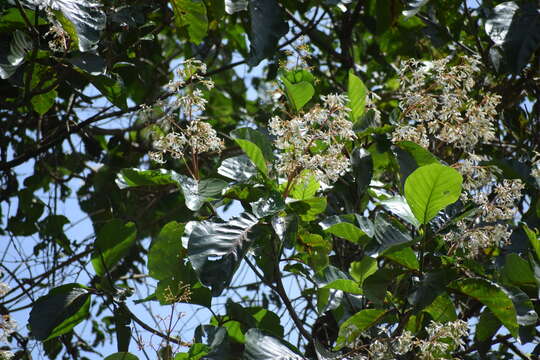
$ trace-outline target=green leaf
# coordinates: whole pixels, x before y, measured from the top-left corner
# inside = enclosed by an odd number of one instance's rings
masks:
[[[293,107],[294,111],[300,111],[304,106],[312,98],[315,93],[315,89],[311,83],[307,81],[301,81],[296,83],[290,82],[286,76],[282,76],[281,80],[285,88],[285,92],[289,101]]]
[[[127,352],[117,352],[106,357],[104,360],[139,360],[139,358],[135,355],[131,353]]]
[[[294,215],[282,216],[274,216],[271,221],[272,227],[274,231],[280,240],[280,241],[284,243],[286,247],[291,247],[295,242],[297,238],[298,229],[299,225],[298,224],[299,221],[298,216]]]
[[[326,198],[313,197],[313,198],[300,201],[291,202],[289,205],[294,212],[304,221],[308,222],[316,219],[318,214],[322,213],[326,209],[327,203]]]
[[[162,280],[171,277],[172,270],[182,263],[185,251],[182,246],[181,238],[184,232],[185,226],[186,225],[173,221],[166,224],[153,242],[148,254],[148,264],[149,276],[157,280]]]
[[[538,239],[538,235],[536,229],[534,231],[529,228],[526,224],[523,224],[523,228],[528,238],[532,248],[533,249],[537,259],[540,260],[540,240]]]
[[[256,166],[263,174],[268,175],[268,170],[266,162],[271,162],[275,159],[272,150],[272,146],[268,138],[258,131],[250,128],[240,128],[231,132],[231,135],[237,143]]]
[[[233,138],[246,140],[256,145],[261,151],[266,161],[270,162],[274,161],[275,157],[273,150],[273,146],[271,141],[267,135],[262,133],[260,130],[256,130],[252,128],[246,127],[238,128],[232,131],[230,134]]]
[[[88,317],[89,313],[90,299],[90,294],[81,284],[66,284],[53,289],[46,295],[39,298],[34,304],[30,313],[29,322],[29,326],[31,330],[31,335],[38,340],[45,341],[69,332],[79,323]]]
[[[171,0],[173,10],[175,17],[175,24],[178,29],[186,28],[190,41],[196,45],[200,44],[207,34],[208,28],[207,8],[202,0]]]
[[[33,108],[38,114],[43,115],[49,111],[52,107],[58,94],[56,90],[52,90],[44,94],[40,94],[32,97],[31,102]]]
[[[533,271],[527,261],[521,258],[518,254],[514,253],[509,253],[505,258],[505,264],[503,269],[503,273],[510,282],[519,286],[531,286],[535,288],[536,284]]]
[[[315,196],[320,187],[320,185],[315,176],[305,171],[306,176],[300,175],[300,180],[296,182],[292,189],[289,193],[289,196],[295,199],[299,200],[303,200],[311,198]]]
[[[449,284],[448,288],[455,290],[475,299],[488,307],[493,313],[509,331],[514,337],[517,337],[518,327],[516,310],[512,301],[500,286],[486,280],[478,278],[470,278],[464,279],[456,280]]]
[[[187,353],[179,353],[175,355],[174,360],[199,360],[201,359],[208,354],[211,350],[211,348],[207,345],[199,343],[196,343],[192,345]]]
[[[360,295],[364,293],[363,292],[362,290],[355,281],[348,279],[336,279],[329,283],[324,286],[323,288],[339,290],[349,293],[354,294]]]
[[[319,223],[319,226],[326,232],[347,240],[353,243],[357,244],[361,243],[361,238],[366,238],[366,234],[359,228],[353,224],[349,218],[345,216],[339,216],[336,215],[328,217]]]
[[[458,171],[450,167],[434,163],[422,166],[414,171],[407,179],[405,183],[405,197],[413,213],[421,224],[427,224],[442,209],[458,200],[461,192],[462,178]]]
[[[355,314],[342,323],[339,329],[338,337],[336,343],[336,348],[339,349],[352,344],[364,331],[377,324],[384,318],[388,311],[379,309],[365,309]]]
[[[456,311],[454,304],[451,299],[447,293],[443,293],[435,298],[435,300],[428,306],[423,310],[431,316],[434,321],[441,323],[445,323],[457,320],[457,316]]]
[[[103,276],[112,270],[128,252],[130,247],[133,245],[136,239],[137,230],[135,224],[131,222],[125,223],[119,219],[114,219],[102,226],[97,235],[94,244],[95,250],[91,260],[95,271],[98,276]]]
[[[351,118],[352,122],[357,122],[360,118],[365,112],[366,99],[367,95],[367,88],[359,77],[354,74],[350,69],[348,79],[348,96],[350,101],[349,106],[351,109]]]
[[[238,217],[232,219],[226,223],[219,223],[208,221],[196,222],[189,237],[188,252],[189,259],[200,280],[204,285],[212,287],[212,294],[217,297],[230,282],[235,271],[248,250],[256,235],[253,229],[259,220],[253,215],[244,212]],[[217,257],[220,259],[212,260]]]
[[[485,308],[482,312],[480,316],[478,324],[476,327],[475,340],[481,342],[487,341],[493,337],[497,332],[501,325],[499,319],[491,312],[489,308]]]
[[[172,177],[176,174],[174,172],[163,169],[155,170],[145,170],[133,168],[129,169],[122,169],[117,176],[116,183],[120,189],[123,189],[131,187],[150,186],[177,185],[178,181]]]
[[[303,360],[304,358],[295,352],[283,342],[271,336],[267,335],[259,329],[252,328],[247,331],[245,335],[245,341],[244,360],[273,360],[277,359],[298,360]]]
[[[187,208],[193,211],[197,211],[207,202],[218,199],[220,198],[221,192],[228,184],[228,183],[220,179],[215,179],[211,178],[198,181],[185,175],[177,174],[176,177],[179,181],[180,186],[185,199],[185,203]]]
[[[279,39],[287,34],[289,27],[282,17],[282,9],[276,0],[251,0],[249,3],[249,11],[251,23],[249,38],[251,42],[250,47],[250,57],[248,61],[248,66],[255,66],[259,64],[261,60],[273,56],[278,44]]]
[[[378,306],[382,306],[386,297],[387,289],[390,284],[400,272],[397,271],[383,268],[378,270],[370,276],[366,278],[363,284],[362,288],[365,295],[368,299]]]
[[[366,278],[373,274],[377,271],[378,267],[376,259],[368,256],[364,256],[360,261],[355,261],[351,263],[349,269],[349,273],[353,278],[353,279],[357,281],[361,288]]]
[[[410,246],[395,246],[381,253],[382,256],[395,262],[401,265],[410,270],[419,270],[419,262],[417,258],[415,253]]]
[[[104,75],[92,75],[86,72],[80,71],[81,74],[104,96],[113,104],[121,109],[126,110],[127,108],[127,96],[126,89],[121,78],[113,74],[112,77]]]

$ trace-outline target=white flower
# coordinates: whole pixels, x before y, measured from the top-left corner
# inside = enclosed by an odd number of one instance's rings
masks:
[[[0,360],[9,360],[13,358],[14,356],[14,354],[10,351],[4,350],[0,350]]]
[[[324,106],[316,106],[301,116],[296,116],[289,120],[284,120],[276,116],[271,118],[268,124],[270,133],[276,136],[275,145],[282,152],[276,165],[277,173],[288,178],[294,178],[303,170],[312,170],[317,178],[324,183],[333,183],[350,168],[349,159],[343,154],[344,142],[354,139],[355,135],[352,129],[352,124],[348,119],[347,97],[343,95],[332,94],[320,97]]]
[[[7,339],[9,335],[17,330],[18,326],[17,322],[8,315],[1,315],[0,318],[0,343],[3,342],[7,342]]]
[[[10,291],[11,289],[8,284],[4,283],[5,282],[0,282],[0,298],[2,297]]]

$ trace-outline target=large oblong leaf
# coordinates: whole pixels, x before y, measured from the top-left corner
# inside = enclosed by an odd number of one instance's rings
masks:
[[[249,37],[251,42],[250,57],[247,63],[251,66],[256,66],[264,59],[272,56],[277,47],[279,39],[288,32],[288,24],[283,20],[281,8],[276,0],[251,0],[249,3],[249,10],[251,22],[251,27]]]
[[[348,96],[350,101],[349,105],[351,109],[351,119],[353,123],[357,121],[365,112],[366,99],[367,95],[367,89],[362,80],[351,71],[350,70],[348,80]]]
[[[408,178],[405,183],[405,197],[413,213],[421,224],[427,224],[430,220],[436,216],[438,212],[459,199],[463,180],[461,175],[454,168],[434,163],[417,168]]]
[[[226,223],[220,223],[208,221],[204,221],[195,223],[189,238],[188,249],[188,256],[190,261],[200,280],[204,285],[212,287],[212,295],[219,296],[223,290],[229,283],[235,271],[254,239],[253,228],[258,222],[258,218],[251,214],[244,212],[238,217],[232,219]],[[220,259],[212,260],[217,257]]]
[[[62,22],[67,19],[74,27],[75,33],[71,33],[69,24],[62,24],[70,32],[70,36],[76,36],[72,40],[76,42],[80,51],[85,52],[94,49],[99,40],[102,31],[106,25],[106,15],[99,1],[93,0],[50,0],[46,1],[40,0],[20,0],[21,4],[31,9],[40,8],[47,6],[52,9],[61,13],[56,15],[60,17],[66,17],[58,19]],[[13,0],[10,2],[15,3]]]
[[[478,278],[467,278],[465,279],[459,279],[452,282],[447,286],[449,288],[462,293],[477,300],[489,308],[490,310],[510,332],[516,338],[519,327],[517,321],[517,313],[514,304],[510,298],[500,286],[486,280]]]
[[[297,360],[303,360],[304,358],[293,351],[279,340],[271,336],[265,334],[258,329],[252,328],[247,331],[245,335],[245,344],[244,359],[249,360],[274,360],[278,359]]]
[[[362,332],[381,321],[386,314],[388,310],[376,309],[365,309],[355,314],[342,323],[339,329],[339,334],[337,340],[336,348],[340,349],[345,346],[354,342]]]
[[[177,178],[184,195],[186,207],[193,211],[198,211],[204,204],[206,202],[216,199],[216,196],[220,195],[223,188],[227,187],[227,182],[220,179],[208,178],[210,179],[204,179],[200,181],[184,175],[179,174],[175,177]]]
[[[29,324],[31,331],[31,335],[38,340],[44,341],[69,332],[72,328],[87,317],[90,303],[90,293],[81,284],[66,284],[53,289],[46,295],[39,298],[35,303],[30,313]]]
[[[119,219],[114,219],[102,227],[98,233],[94,244],[95,251],[92,257],[92,264],[97,275],[102,276],[111,271],[126,254],[135,241],[137,232],[136,225],[132,222],[124,223]]]

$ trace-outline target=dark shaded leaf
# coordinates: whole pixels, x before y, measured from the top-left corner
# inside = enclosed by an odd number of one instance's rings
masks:
[[[160,186],[173,184],[177,185],[179,181],[175,180],[176,173],[164,169],[154,170],[145,170],[132,168],[134,169],[122,169],[118,175],[115,181],[119,188],[123,189],[131,187],[148,186]]]
[[[406,201],[404,197],[398,195],[391,198],[380,201],[379,203],[385,207],[389,211],[393,214],[412,225],[418,228],[420,224],[412,212],[409,205]]]
[[[366,150],[362,148],[355,148],[352,153],[351,159],[351,163],[356,185],[357,194],[361,196],[370,184],[373,174],[373,160],[370,153]]]
[[[53,289],[46,295],[39,298],[35,303],[30,313],[29,322],[32,336],[38,340],[44,341],[69,332],[72,328],[87,317],[90,303],[90,294],[81,284],[66,284]]]
[[[285,35],[288,31],[288,24],[282,19],[282,11],[276,0],[251,0],[249,3],[249,10],[251,23],[251,27],[249,35],[251,43],[250,56],[248,63],[251,67],[259,64],[263,59],[271,57],[274,53],[277,47],[279,39]]]
[[[397,223],[393,223],[380,214],[376,216],[374,223],[374,237],[377,243],[375,246],[369,246],[368,255],[376,255],[386,250],[398,245],[410,242],[412,239],[408,232],[403,229],[399,228]]]
[[[13,37],[10,43],[10,49],[8,53],[2,54],[0,56],[0,79],[6,79],[10,77],[14,74],[18,67],[24,63],[26,55],[32,50],[33,46],[32,40],[22,30],[17,30],[13,33]]]
[[[117,352],[106,357],[104,360],[138,360],[139,358],[135,355],[131,353],[127,352]]]
[[[129,249],[134,243],[136,239],[137,230],[134,223],[130,222],[126,223],[119,219],[115,219],[102,226],[98,233],[94,245],[95,251],[92,257],[92,264],[97,275],[104,276],[114,268],[127,253]]]
[[[271,215],[273,215],[285,209],[285,202],[281,194],[277,192],[273,192],[267,197],[262,198],[255,202],[250,203],[253,213],[256,217],[261,218]]]

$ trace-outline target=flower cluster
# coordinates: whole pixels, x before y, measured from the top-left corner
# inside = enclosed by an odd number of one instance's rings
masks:
[[[17,322],[13,319],[12,319],[10,315],[5,315],[5,314],[0,316],[0,343],[5,342],[3,343],[7,342],[7,340],[8,336],[17,330],[18,326]]]
[[[464,57],[459,65],[451,66],[449,58],[435,61],[422,63],[412,60],[405,63],[400,73],[403,92],[400,99],[400,106],[405,123],[398,125],[393,133],[393,141],[411,141],[436,152],[449,146],[463,151],[462,157],[454,166],[464,177],[461,201],[473,201],[479,209],[476,217],[463,219],[457,225],[456,229],[445,235],[445,240],[451,244],[451,251],[461,248],[467,257],[477,257],[482,249],[505,245],[511,234],[506,224],[515,214],[515,204],[520,198],[523,185],[519,180],[505,180],[500,184],[495,168],[485,164],[488,159],[475,153],[476,145],[495,140],[496,108],[500,101],[500,96],[486,92],[480,99],[474,97],[475,77],[480,73],[479,60],[473,57]]]
[[[0,282],[0,298],[1,298],[5,295],[10,291],[10,289],[9,285],[3,282]]]
[[[277,165],[277,170],[279,174],[291,179],[304,170],[311,170],[320,181],[327,183],[335,182],[350,166],[349,160],[343,153],[344,146],[343,142],[354,139],[355,135],[352,129],[352,124],[348,119],[347,97],[343,95],[333,94],[321,97],[323,105],[314,107],[309,111],[300,116],[295,117],[289,120],[284,120],[277,116],[272,118],[269,123],[270,133],[276,136],[275,145],[282,153]]]
[[[223,141],[217,136],[217,132],[202,118],[201,114],[205,109],[207,101],[203,96],[202,90],[194,86],[202,85],[208,89],[213,88],[214,84],[211,80],[204,79],[203,75],[206,71],[206,65],[200,61],[191,59],[184,62],[178,71],[179,80],[171,82],[168,86],[170,90],[178,93],[172,107],[178,110],[183,117],[183,122],[179,123],[170,116],[165,117],[165,128],[169,129],[168,133],[154,141],[153,147],[157,150],[149,153],[150,158],[155,162],[164,163],[164,155],[168,154],[175,159],[183,159],[186,148],[190,149],[191,156],[212,151],[220,152],[224,146]]]
[[[13,352],[5,350],[0,350],[0,360],[9,360],[13,358],[15,356]]]
[[[455,321],[444,324],[432,321],[425,330],[429,336],[425,339],[416,338],[410,331],[405,331],[398,337],[394,339],[376,340],[371,343],[368,350],[370,360],[393,360],[399,355],[403,355],[414,350],[417,357],[422,360],[430,360],[446,358],[454,351],[464,345],[463,338],[468,336],[468,324],[460,319]]]
[[[479,143],[491,141],[495,139],[493,120],[496,114],[496,107],[500,101],[500,96],[489,93],[485,94],[478,102],[470,95],[475,84],[474,78],[479,72],[479,60],[473,57],[464,57],[462,63],[455,66],[449,66],[449,58],[442,59],[428,63],[421,63],[415,60],[408,61],[401,69],[401,85],[404,90],[401,96],[399,105],[408,124],[399,124],[393,135],[393,141],[409,140],[426,147],[430,144],[428,139],[435,139],[459,149],[470,151]]]

